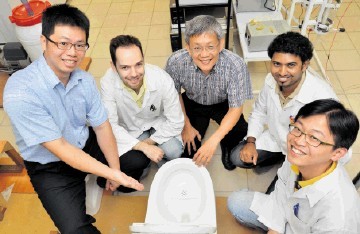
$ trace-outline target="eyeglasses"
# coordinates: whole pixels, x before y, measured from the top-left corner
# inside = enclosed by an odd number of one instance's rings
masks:
[[[197,46],[192,48],[191,49],[194,54],[200,54],[204,49],[209,53],[214,53],[212,52],[216,51],[217,48],[219,44],[215,45],[211,45],[204,47]]]
[[[314,136],[312,135],[307,134],[302,131],[296,126],[292,124],[289,124],[289,130],[290,134],[296,137],[301,137],[299,136],[304,135],[305,137],[305,141],[310,145],[314,147],[318,147],[320,145],[336,146],[333,144],[327,143],[320,140]]]
[[[75,44],[68,42],[56,42],[52,40],[46,36],[44,35],[45,38],[49,41],[54,44],[61,50],[70,50],[74,45],[75,50],[80,51],[85,51],[89,48],[89,44],[88,43],[84,44]]]

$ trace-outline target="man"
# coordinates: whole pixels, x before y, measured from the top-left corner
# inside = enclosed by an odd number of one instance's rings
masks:
[[[129,35],[121,35],[112,39],[110,43],[111,67],[101,80],[101,87],[102,99],[109,115],[109,119],[118,144],[121,162],[126,161],[129,166],[136,170],[138,157],[153,161],[160,166],[168,160],[179,158],[183,152],[183,148],[180,134],[183,128],[184,123],[184,119],[176,90],[175,90],[173,81],[165,71],[156,66],[145,63],[141,43],[137,38]],[[140,166],[137,170],[142,174],[144,168]]]
[[[312,74],[307,69],[313,54],[313,47],[311,42],[307,38],[296,32],[287,32],[275,38],[268,48],[268,54],[271,59],[270,65],[272,70],[265,79],[265,83],[254,105],[253,110],[249,118],[247,137],[237,145],[231,153],[231,162],[238,167],[247,168],[270,165],[283,161],[287,152],[286,143],[286,137],[289,125],[300,108],[306,104],[318,99],[330,98],[337,99],[336,95],[328,83]]]
[[[93,217],[86,215],[85,204],[86,193],[84,180],[87,173],[92,173],[107,179],[106,188],[113,190],[120,186],[124,188],[142,190],[144,186],[126,174],[126,168],[119,164],[119,156],[115,139],[103,105],[94,80],[91,75],[77,68],[83,58],[88,47],[89,27],[89,21],[82,11],[65,4],[50,7],[43,11],[41,44],[44,52],[40,58],[24,69],[13,74],[6,84],[4,96],[4,107],[11,120],[15,137],[33,186],[46,210],[61,233],[100,233],[97,228],[92,225],[95,221]],[[109,167],[97,161],[107,161]]]
[[[240,191],[232,193],[228,199],[228,207],[230,211],[240,223],[249,227],[261,229],[270,233],[351,233],[356,234],[360,232],[360,198],[352,182],[343,166],[338,162],[346,153],[355,140],[359,129],[359,121],[353,112],[345,109],[343,105],[334,100],[328,99],[320,99],[303,106],[295,118],[293,123],[289,125],[289,133],[287,139],[288,154],[286,160],[278,172],[279,179],[276,183],[276,188],[269,196],[258,192]]]
[[[229,165],[230,161],[229,154],[233,147],[246,135],[247,125],[242,113],[244,100],[252,98],[252,92],[249,74],[245,63],[239,56],[225,49],[224,44],[223,32],[221,26],[213,16],[204,15],[200,15],[187,22],[185,33],[186,48],[173,53],[167,62],[166,70],[174,80],[176,89],[177,89],[184,114],[185,120],[185,124],[182,133],[182,137],[185,147],[184,157],[189,157],[193,159],[197,165],[206,165],[210,162],[217,147],[220,143],[222,150],[222,160],[226,169],[233,169],[234,165]],[[211,119],[215,120],[220,126],[202,146],[201,142]],[[186,91],[182,94],[180,94],[182,88]]]

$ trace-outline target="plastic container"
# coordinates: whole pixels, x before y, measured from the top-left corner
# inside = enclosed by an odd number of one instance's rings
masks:
[[[95,215],[98,211],[100,207],[102,197],[103,193],[103,189],[98,186],[96,181],[97,177],[97,176],[92,174],[88,174],[85,179],[86,185],[86,213],[90,215]]]
[[[29,2],[29,7],[30,5],[32,12],[33,10],[33,15],[29,15],[24,4],[20,5],[16,7],[12,10],[12,14],[9,18],[11,22],[15,24],[15,32],[17,37],[29,56],[32,61],[36,60],[42,53],[42,49],[40,41],[41,32],[42,28],[41,26],[42,13],[45,9],[52,5],[48,1],[44,2],[39,0],[34,0]]]

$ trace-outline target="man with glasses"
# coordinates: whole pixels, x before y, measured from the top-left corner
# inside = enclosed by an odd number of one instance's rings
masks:
[[[101,79],[101,89],[102,99],[109,115],[109,120],[116,138],[122,164],[128,165],[137,174],[132,177],[138,179],[147,172],[146,168],[150,161],[157,163],[159,167],[169,160],[175,159],[180,157],[183,151],[183,147],[181,139],[181,133],[184,123],[184,119],[176,90],[172,79],[165,71],[158,67],[150,64],[145,64],[142,46],[138,38],[128,35],[121,35],[112,39],[110,43],[111,67]],[[98,179],[98,183],[101,187],[105,185],[105,179]]]
[[[10,118],[17,143],[33,186],[46,210],[61,233],[101,233],[98,229],[91,224],[96,221],[93,217],[86,214],[85,202],[86,192],[84,180],[88,172],[107,179],[106,188],[113,191],[118,188],[142,190],[143,186],[136,180],[126,175],[128,171],[119,162],[119,155],[115,139],[93,77],[88,73],[77,68],[84,57],[88,48],[89,26],[89,20],[81,11],[74,7],[64,4],[50,7],[43,11],[41,44],[44,52],[40,58],[24,69],[13,74],[6,84],[4,96],[4,107]],[[98,161],[106,162],[106,165]]]
[[[359,120],[353,112],[344,108],[343,104],[331,99],[320,99],[303,106],[294,119],[294,123],[290,124],[287,139],[287,158],[278,172],[279,179],[276,183],[275,190],[269,195],[245,190],[234,192],[228,197],[228,208],[238,222],[246,226],[271,233],[340,233],[355,234],[360,233],[360,197],[342,164],[338,162],[347,152],[356,139],[359,128]]]
[[[230,163],[230,152],[246,134],[247,130],[247,124],[243,116],[243,105],[246,99],[252,99],[252,92],[250,78],[246,65],[242,58],[228,50],[224,49],[224,44],[223,31],[220,24],[213,16],[204,15],[200,15],[186,23],[185,38],[186,48],[175,52],[171,56],[167,61],[166,70],[174,80],[183,110],[185,119],[185,125],[182,133],[182,137],[185,148],[183,157],[189,157],[193,159],[197,165],[207,165],[211,160],[219,143],[222,150],[222,161],[225,168],[229,170],[236,167]],[[211,118],[219,124],[218,129],[201,145],[202,140],[208,127]],[[182,88],[185,92],[180,94]]]

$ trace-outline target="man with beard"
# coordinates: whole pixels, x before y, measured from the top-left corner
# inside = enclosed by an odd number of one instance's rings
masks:
[[[102,99],[109,116],[109,120],[113,130],[117,143],[119,151],[121,164],[126,166],[134,171],[133,177],[137,179],[146,174],[146,169],[150,161],[157,163],[159,167],[168,160],[179,158],[183,151],[183,147],[180,135],[184,124],[184,119],[176,90],[173,82],[170,76],[163,70],[156,66],[145,63],[141,43],[137,38],[129,35],[121,35],[112,39],[110,43],[111,67],[101,80],[101,89]],[[103,187],[105,183],[104,179],[99,179],[98,184]]]
[[[337,99],[336,94],[328,83],[322,79],[309,72],[308,67],[313,54],[313,47],[309,39],[298,33],[294,32],[287,32],[276,37],[268,47],[268,54],[271,59],[270,65],[272,70],[265,79],[265,83],[254,105],[253,110],[249,118],[247,137],[237,145],[231,153],[231,162],[235,165],[242,168],[255,168],[255,172],[261,172],[263,167],[272,165],[283,161],[287,152],[286,141],[286,136],[288,132],[288,125],[292,122],[294,117],[302,106],[315,100],[328,98]],[[272,190],[271,185],[268,192]]]

